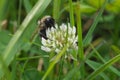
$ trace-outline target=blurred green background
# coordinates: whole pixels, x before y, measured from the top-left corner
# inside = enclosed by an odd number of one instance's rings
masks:
[[[10,72],[11,76],[13,76],[9,79],[14,80],[40,80],[43,75],[47,69],[49,64],[49,59],[48,57],[44,57],[48,53],[46,53],[40,49],[41,42],[39,36],[35,37],[32,41],[30,40],[31,36],[38,25],[37,24],[37,20],[41,19],[43,16],[47,15],[51,15],[55,20],[58,24],[71,22],[70,21],[70,12],[71,10],[69,6],[69,0],[41,0],[42,5],[40,3],[37,5],[41,5],[40,9],[34,13],[33,11],[38,8],[33,6],[39,1],[37,0],[0,0],[0,57],[1,55],[0,63],[4,65],[6,67],[1,68],[0,74],[1,80],[5,80],[6,78],[5,77],[9,75]],[[120,14],[120,0],[108,0],[108,2],[101,17],[99,18],[99,22],[92,35],[92,39],[90,43],[93,45],[100,54],[104,61],[107,61],[120,53]],[[94,20],[103,5],[105,1],[106,0],[80,0],[80,6],[82,25],[82,31],[83,39],[84,39]],[[91,60],[86,61],[86,76],[87,76],[95,69],[104,63],[95,53],[90,45],[86,46],[85,45],[84,51],[85,57],[90,56],[89,59]],[[97,80],[120,80],[120,63],[118,62],[113,65],[112,71],[108,70],[109,69],[105,70],[105,73],[101,74],[103,77],[99,76],[94,79]],[[40,57],[43,57],[44,63],[44,67],[42,71],[40,72],[37,71],[38,61]],[[72,0],[72,4],[75,21],[75,26],[77,26],[76,16],[75,15],[77,12],[77,0]],[[60,80],[56,77],[58,76],[57,66],[56,68],[52,73],[54,72],[54,74],[50,74],[47,80],[52,80],[54,77],[54,80]],[[65,64],[65,66],[68,70],[68,71],[72,69],[73,65],[67,64]],[[62,79],[68,74],[62,74]],[[31,13],[35,14],[34,16],[30,15],[27,15]],[[26,28],[21,28],[21,26],[26,26]],[[26,19],[25,21],[26,16],[30,16]],[[70,78],[73,80],[78,79],[74,78],[74,79]],[[4,72],[6,72],[4,76],[3,75]],[[117,50],[119,52],[114,52]],[[39,56],[37,57],[32,57],[34,56]],[[69,78],[64,79],[69,80]],[[16,42],[13,40],[16,39]],[[19,33],[20,31],[21,33],[20,35]],[[29,23],[27,21],[28,19]],[[70,77],[70,75],[67,76]],[[29,17],[31,16],[32,18]],[[4,54],[7,53],[9,54]],[[18,34],[17,33],[18,30]]]

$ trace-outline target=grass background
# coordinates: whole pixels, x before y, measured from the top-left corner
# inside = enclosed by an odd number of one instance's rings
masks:
[[[0,80],[119,80],[120,78],[120,63],[119,65],[120,57],[120,40],[119,42],[120,30],[119,21],[120,21],[119,17],[120,9],[119,0],[63,0],[27,0],[1,0],[0,3]],[[68,60],[62,60],[61,56],[65,53],[67,46],[65,46],[61,52],[57,55],[54,61],[50,62],[50,58],[48,56],[49,54],[45,52],[40,49],[41,43],[39,36],[36,33],[36,36],[31,40],[30,38],[34,31],[37,27],[37,20],[41,18],[46,15],[50,15],[55,19],[58,24],[71,22],[70,23],[71,25],[75,25],[77,27],[78,41],[78,50],[77,61],[70,62],[72,61]],[[43,59],[42,70],[38,72],[37,68],[39,59]]]

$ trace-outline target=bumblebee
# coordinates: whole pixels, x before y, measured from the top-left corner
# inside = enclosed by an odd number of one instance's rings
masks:
[[[43,37],[47,39],[46,34],[46,29],[49,28],[54,27],[55,23],[55,20],[50,16],[46,16],[44,17],[40,20],[38,20],[38,24],[40,29],[39,28],[39,33],[41,37]]]
[[[40,37],[45,37],[43,38],[48,39],[46,36],[46,29],[53,27],[54,27],[55,23],[55,20],[50,16],[45,16],[39,20],[38,21],[38,27],[34,32],[31,38],[31,40],[34,38],[37,33],[39,33]]]

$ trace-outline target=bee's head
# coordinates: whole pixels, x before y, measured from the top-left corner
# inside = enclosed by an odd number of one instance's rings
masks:
[[[54,27],[55,21],[51,16],[46,16],[44,17],[40,20],[38,20],[38,25],[39,25],[41,30],[44,29],[46,29],[50,27]]]
[[[40,36],[45,37],[46,37],[46,33],[47,32],[45,32],[47,28],[49,28],[54,27],[55,23],[55,20],[50,16],[46,16],[44,17],[40,20],[38,20],[38,24],[40,28]],[[46,38],[46,39],[47,39],[48,38]]]

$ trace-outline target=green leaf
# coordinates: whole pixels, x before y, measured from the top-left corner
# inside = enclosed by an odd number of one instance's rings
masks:
[[[103,5],[106,0],[86,0],[87,3],[95,7],[95,8],[99,8]]]
[[[86,4],[82,3],[79,5],[81,5],[80,10],[81,8],[81,13],[88,13],[86,14],[90,13],[89,14],[94,12],[98,10],[97,9],[90,6]]]
[[[79,7],[82,14],[85,14],[83,13],[88,14],[93,13],[97,11],[97,9],[84,3],[80,3],[80,7]],[[65,8],[62,9],[60,13],[60,14],[64,12],[66,10],[71,12],[71,9],[68,4],[67,6],[66,4]],[[74,3],[73,1],[72,6],[75,13],[77,6],[76,8],[77,3],[75,1]],[[71,15],[71,17],[72,17],[72,16]]]
[[[108,0],[108,2],[105,8],[105,10],[111,12],[109,13],[113,13],[118,14],[120,11],[119,7],[120,9],[120,4],[119,6],[120,2],[119,0]],[[99,9],[103,4],[106,0],[86,0],[87,4],[91,5],[92,6],[97,9]]]

